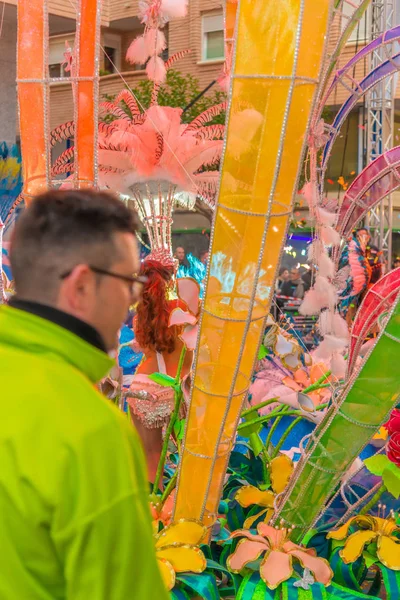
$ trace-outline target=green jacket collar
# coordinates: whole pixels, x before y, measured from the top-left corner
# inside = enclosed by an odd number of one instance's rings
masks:
[[[18,309],[3,305],[0,309],[0,345],[4,344],[18,348],[29,350],[38,355],[52,353],[73,366],[88,377],[91,382],[96,383],[106,375],[115,363],[107,354],[99,350],[79,337],[65,329],[45,319]]]

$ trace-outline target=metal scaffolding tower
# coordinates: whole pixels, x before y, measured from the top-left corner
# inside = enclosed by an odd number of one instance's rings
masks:
[[[378,83],[366,98],[366,103],[368,120],[367,133],[367,163],[371,162],[384,152],[393,147],[394,117],[394,98],[395,92],[394,77],[389,77]],[[393,210],[391,195],[381,201],[370,213],[367,220],[371,233],[373,242],[382,250],[384,258],[389,269],[391,268],[392,248]],[[385,31],[395,26],[395,0],[372,0],[370,7],[370,41],[374,40]],[[372,54],[370,68],[374,69],[387,59],[388,54],[391,50],[390,45],[386,47],[376,49]]]

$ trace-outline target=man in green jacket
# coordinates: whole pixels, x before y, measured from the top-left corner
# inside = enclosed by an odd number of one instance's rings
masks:
[[[133,275],[139,268],[134,219],[129,210],[116,198],[107,194],[88,191],[52,191],[36,199],[17,221],[11,249],[11,264],[17,293],[9,306],[0,307],[1,416],[0,421],[0,600],[164,600],[168,598],[156,563],[148,503],[144,461],[138,438],[127,418],[97,391],[95,384],[107,374],[113,363],[108,353],[115,348],[118,330],[140,288],[138,278]]]

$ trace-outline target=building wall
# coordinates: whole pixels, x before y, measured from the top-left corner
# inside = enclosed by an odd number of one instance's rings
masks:
[[[14,143],[16,139],[17,104],[16,97],[16,45],[17,37],[16,10],[12,7],[7,7],[7,11],[5,11],[2,33],[0,37],[0,142]]]
[[[190,0],[188,14],[185,18],[171,21],[168,25],[168,31],[167,35],[169,56],[187,49],[191,50],[190,54],[176,63],[176,68],[184,74],[191,74],[199,80],[200,90],[204,88],[221,75],[223,66],[223,60],[209,61],[201,61],[202,39],[202,15],[211,15],[222,14],[222,5],[221,0]],[[138,2],[134,0],[117,0],[110,3],[110,26],[103,29],[103,34],[107,32],[120,35],[121,43],[121,63],[119,67],[120,74],[117,73],[101,77],[100,84],[100,97],[106,95],[114,95],[124,88],[125,84],[133,86],[146,77],[145,71],[138,70],[125,60],[126,52],[132,40],[142,33],[143,27],[136,24],[135,28],[127,30],[117,29],[123,25],[121,19],[130,20],[138,15]],[[69,84],[56,84],[51,91],[51,128],[73,118],[72,95]]]

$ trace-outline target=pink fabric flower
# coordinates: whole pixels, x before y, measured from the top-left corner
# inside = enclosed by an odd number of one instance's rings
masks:
[[[169,320],[169,326],[184,326],[182,332],[179,336],[182,341],[185,345],[187,350],[192,351],[195,349],[198,331],[198,321],[200,309],[199,297],[200,291],[199,285],[193,278],[179,278],[177,281],[177,290],[179,299],[185,303],[187,310],[183,310],[181,307],[176,308],[171,312]]]
[[[301,392],[308,387],[316,383],[324,374],[328,372],[328,367],[323,363],[318,363],[311,366],[309,377],[304,369],[300,368],[294,372],[293,377],[285,377],[283,380],[284,385],[296,392]],[[312,392],[308,392],[307,394],[316,406],[329,400],[331,393],[329,388],[321,388]],[[325,381],[328,382],[329,378]]]
[[[313,574],[316,581],[325,585],[329,585],[333,574],[328,562],[324,559],[316,556],[315,550],[304,548],[288,540],[288,529],[276,529],[264,523],[260,523],[257,528],[258,536],[245,530],[239,530],[233,533],[231,537],[244,537],[237,546],[233,554],[229,556],[227,563],[230,570],[238,573],[248,564],[255,561],[264,555],[260,568],[261,577],[270,589],[275,589],[282,583],[290,578],[293,572],[292,563],[293,557],[297,559],[303,567],[309,569]]]
[[[284,373],[268,361],[263,361],[263,366],[262,370],[258,372],[255,379],[250,388],[250,392],[252,395],[252,405],[257,404],[273,398],[279,398],[279,403],[274,403],[260,410],[261,415],[267,414],[280,403],[297,409],[299,405],[298,402],[298,392],[301,392],[309,386],[313,384],[325,373],[329,370],[327,365],[323,363],[315,363],[308,369],[301,368],[296,370],[292,376],[285,376]],[[307,394],[310,398],[315,406],[328,401],[331,395],[330,388],[322,388]],[[332,379],[328,377],[327,382]]]

